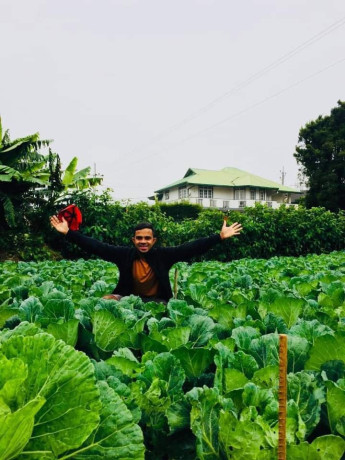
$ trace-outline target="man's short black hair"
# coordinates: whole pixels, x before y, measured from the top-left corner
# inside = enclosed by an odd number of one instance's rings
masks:
[[[134,237],[137,230],[147,229],[151,229],[154,237],[156,236],[156,233],[154,228],[152,224],[148,222],[141,222],[134,227],[133,231],[133,235]]]

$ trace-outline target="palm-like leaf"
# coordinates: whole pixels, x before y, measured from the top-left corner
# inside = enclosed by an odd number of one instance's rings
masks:
[[[87,167],[75,173],[73,177],[73,182],[77,182],[80,180],[86,179],[89,175],[91,170],[91,167]]]
[[[99,176],[94,177],[93,175],[92,177],[88,177],[80,181],[80,185],[82,185],[81,189],[82,188],[86,188],[95,187],[101,184],[103,180],[103,177]],[[78,183],[79,185],[79,180]]]
[[[94,187],[102,183],[103,177],[99,176],[90,176],[91,167],[87,167],[79,171],[76,171],[78,159],[74,157],[66,169],[63,177],[62,182],[66,190],[69,188],[73,189],[82,190],[87,188]]]
[[[26,165],[25,171],[23,171],[23,174],[30,174],[32,175],[45,169],[49,177],[49,173],[46,166],[47,164],[47,159],[45,156],[44,159],[41,161],[37,161],[30,164]]]
[[[0,165],[0,181],[9,182],[10,182],[15,179],[16,180],[20,180],[21,178],[21,173],[16,170],[15,169],[8,166],[2,165]]]
[[[3,146],[1,153],[6,153],[13,150],[18,148],[24,144],[36,144],[38,133],[35,134],[31,136],[27,136],[26,138],[18,139],[8,144]]]
[[[75,173],[78,161],[77,157],[74,157],[69,164],[66,169],[64,175],[62,179],[62,184],[66,186],[68,186],[73,182],[73,178]]]
[[[19,162],[22,166],[33,161],[43,160],[43,155],[39,153],[40,148],[48,146],[51,141],[49,140],[39,140],[39,134],[37,133],[18,139],[11,141],[7,131],[2,140],[0,151],[0,162],[15,167]]]
[[[4,215],[5,219],[9,226],[10,227],[14,227],[15,223],[15,213],[13,204],[10,198],[4,194],[0,192],[0,200],[2,203],[4,211]]]

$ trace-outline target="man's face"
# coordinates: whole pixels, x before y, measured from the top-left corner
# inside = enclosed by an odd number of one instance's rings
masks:
[[[133,242],[136,248],[142,253],[146,253],[153,247],[156,242],[156,238],[153,237],[153,234],[152,229],[145,228],[140,230],[136,230],[135,235],[132,239]]]

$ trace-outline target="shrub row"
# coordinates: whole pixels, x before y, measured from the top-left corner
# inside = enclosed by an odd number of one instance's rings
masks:
[[[296,209],[283,206],[276,210],[260,205],[253,208],[246,208],[244,212],[232,211],[228,212],[228,222],[240,222],[244,228],[242,234],[214,247],[204,258],[225,261],[242,258],[266,258],[274,256],[301,256],[310,253],[327,253],[332,251],[345,249],[345,212],[333,213],[322,208],[307,209],[300,207]],[[159,244],[166,246],[172,246],[220,231],[224,215],[220,210],[195,210],[197,218],[180,221],[166,215],[164,208],[157,204],[151,206],[145,203],[124,205],[113,201],[108,190],[99,195],[91,192],[73,195],[70,200],[79,206],[83,214],[83,223],[81,231],[102,241],[119,245],[130,245],[133,228],[138,222],[150,221],[156,228]],[[47,258],[49,252],[42,246],[46,244],[54,251],[58,251],[66,258],[88,257],[87,255],[74,246],[66,244],[63,237],[49,227],[49,215],[57,211],[57,209],[33,209],[28,219],[30,225],[25,230],[25,238],[17,234],[16,238],[6,233],[0,236],[0,245],[2,246],[10,241],[12,250],[21,260],[35,260]],[[52,257],[56,258],[56,252],[52,252]]]

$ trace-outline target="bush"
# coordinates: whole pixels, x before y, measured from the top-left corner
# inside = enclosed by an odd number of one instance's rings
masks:
[[[58,260],[62,258],[60,253],[55,251],[45,243],[43,235],[39,235],[30,233],[20,233],[13,231],[9,231],[0,235],[0,261],[9,259],[27,261],[38,261],[47,259]]]
[[[173,203],[169,204],[165,203],[158,203],[161,210],[166,216],[171,217],[174,221],[179,222],[187,219],[191,219],[193,220],[197,219],[203,208],[199,205],[186,202],[180,203]]]
[[[345,248],[345,212],[333,213],[322,208],[305,209],[304,207],[295,208],[282,206],[276,210],[260,204],[252,208],[246,208],[244,212],[232,211],[228,213],[229,223],[240,222],[244,228],[242,234],[212,248],[202,259],[214,259],[222,261],[244,258],[268,258],[274,256],[298,256],[310,253],[326,253]],[[83,233],[105,242],[117,245],[131,245],[131,238],[134,226],[143,221],[150,221],[157,230],[158,244],[164,246],[173,246],[220,231],[224,216],[222,211],[211,209],[202,209],[195,220],[188,219],[178,222],[164,213],[160,204],[151,206],[146,203],[141,203],[124,205],[113,200],[108,189],[100,194],[90,191],[75,194],[70,197],[69,203],[74,203],[79,206],[83,214],[83,223],[81,229]],[[55,213],[68,203],[62,203],[60,207],[55,209],[43,208],[31,211],[30,224],[23,228],[23,233],[3,232],[0,238],[1,247],[10,247],[9,254],[22,260],[38,260],[46,258],[56,257],[56,250],[65,258],[91,257],[74,245],[67,243],[62,236],[50,228],[49,215]],[[50,253],[48,246],[55,252]]]
[[[231,239],[215,247],[207,253],[206,258],[227,261],[242,258],[267,258],[275,256],[298,256],[310,253],[326,253],[336,250],[345,249],[345,212],[333,213],[322,208],[306,209],[302,207],[296,208],[282,206],[276,210],[260,204],[252,208],[246,208],[244,212],[232,211],[228,213],[228,223],[240,222],[244,228],[240,237]],[[192,221],[185,221],[175,227],[174,244],[180,244],[186,241],[220,231],[224,214],[217,210],[205,210],[200,213],[198,220]]]

